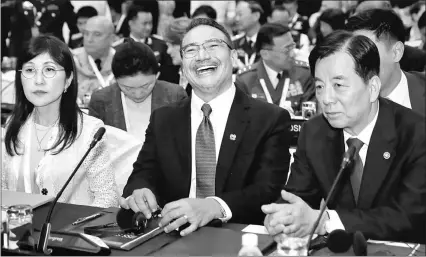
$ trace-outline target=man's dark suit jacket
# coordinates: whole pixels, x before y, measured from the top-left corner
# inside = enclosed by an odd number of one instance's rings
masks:
[[[426,117],[426,108],[425,104],[426,98],[426,78],[424,73],[418,72],[404,72],[407,78],[407,82],[409,91],[409,95],[412,109],[413,110],[418,113],[425,117]]]
[[[223,137],[216,170],[215,183],[216,196],[224,200],[232,212],[231,222],[250,224],[263,224],[264,216],[261,210],[261,205],[270,203],[275,200],[286,180],[290,160],[289,149],[290,138],[288,124],[290,117],[287,111],[278,107],[246,96],[238,87],[232,104]],[[123,198],[131,195],[135,189],[148,188],[152,190],[155,195],[160,206],[172,201],[189,197],[191,178],[191,97],[180,102],[160,108],[152,113],[151,120],[146,133],[146,140],[133,167],[134,168],[123,191]]]
[[[405,71],[416,71],[421,72],[424,70],[426,63],[426,52],[420,49],[406,45],[405,46],[403,55],[399,63],[400,63],[401,69]]]
[[[347,232],[362,231],[367,238],[379,240],[425,242],[426,204],[426,155],[425,126],[423,118],[414,112],[389,100],[379,99],[380,104],[378,118],[372,134],[364,167],[358,203],[355,203],[349,176],[349,171],[343,178],[341,188],[335,194],[328,206],[330,210],[336,210]],[[333,129],[322,115],[306,122],[302,128],[289,179],[286,189],[299,196],[314,209],[319,209],[321,199],[326,197],[337,174],[345,150],[343,129]],[[390,153],[390,158],[386,158],[386,153]]]
[[[89,115],[99,118],[107,125],[113,126],[127,131],[123,109],[121,95],[121,91],[117,83],[97,91],[92,94],[88,109],[89,109]],[[157,80],[152,92],[151,114],[156,109],[165,105],[185,99],[187,97],[183,88],[178,85],[163,81]]]

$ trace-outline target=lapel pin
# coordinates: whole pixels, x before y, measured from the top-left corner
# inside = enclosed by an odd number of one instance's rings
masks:
[[[252,94],[252,98],[257,98],[257,94]]]
[[[389,152],[385,152],[383,155],[384,159],[386,159],[386,160],[390,158],[390,153]]]
[[[234,134],[230,134],[230,140],[235,141],[236,139],[236,135]]]

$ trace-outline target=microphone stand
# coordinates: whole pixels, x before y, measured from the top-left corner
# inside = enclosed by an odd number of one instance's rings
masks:
[[[46,220],[42,227],[40,234],[39,239],[37,246],[37,252],[42,253],[46,255],[50,255],[52,253],[52,249],[47,248],[49,236],[50,236],[51,226],[50,222],[53,210],[63,192],[70,182],[89,153],[93,148],[100,140],[105,132],[105,128],[101,127],[96,133],[93,140],[90,145],[88,149],[68,179],[55,198],[52,205],[49,210]]]
[[[316,220],[309,234],[307,245],[307,247],[308,253],[310,248],[313,235],[318,226],[324,212],[335,190],[337,185],[341,179],[342,176],[344,172],[343,172],[346,168],[351,162],[355,153],[355,149],[354,147],[350,147],[344,155],[341,165],[340,169],[334,181],[325,201],[322,207],[321,207],[319,215]]]

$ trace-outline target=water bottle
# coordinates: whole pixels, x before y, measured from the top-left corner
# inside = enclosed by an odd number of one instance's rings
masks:
[[[262,253],[258,247],[258,236],[255,234],[249,233],[247,233],[242,235],[242,247],[238,254],[238,256],[262,256]]]

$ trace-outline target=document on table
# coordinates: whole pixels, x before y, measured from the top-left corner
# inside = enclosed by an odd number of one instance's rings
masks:
[[[267,235],[269,234],[265,227],[260,225],[247,225],[242,231],[242,232],[249,233],[262,234]]]

